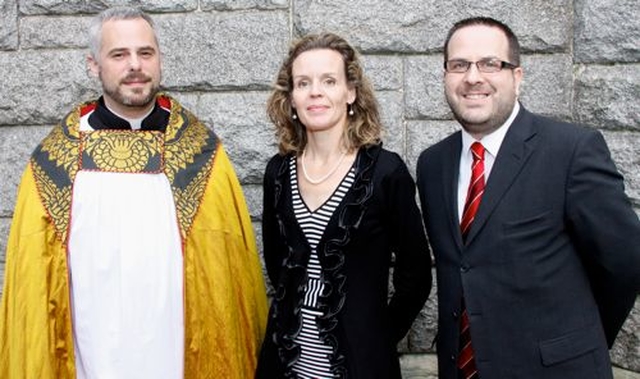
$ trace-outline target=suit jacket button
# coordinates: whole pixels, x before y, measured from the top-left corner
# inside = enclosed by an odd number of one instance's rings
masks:
[[[453,318],[456,319],[457,319],[459,315],[458,312],[454,311],[452,313]]]
[[[450,357],[450,360],[455,362],[456,360],[456,356],[452,354]]]
[[[470,268],[467,264],[463,264],[460,268],[460,271],[464,273],[468,272]]]

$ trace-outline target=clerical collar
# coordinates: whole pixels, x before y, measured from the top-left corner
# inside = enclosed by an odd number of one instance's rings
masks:
[[[132,130],[130,123],[126,120],[110,111],[105,104],[102,95],[98,100],[98,101],[95,111],[89,115],[89,125],[95,130],[115,129],[116,130]],[[169,112],[158,104],[156,100],[155,106],[148,116],[143,119],[141,125],[141,130],[154,131],[158,131],[165,132],[169,119]]]

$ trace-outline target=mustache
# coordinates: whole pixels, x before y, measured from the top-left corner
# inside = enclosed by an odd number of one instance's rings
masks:
[[[132,73],[125,76],[122,80],[122,82],[139,81],[147,82],[151,80],[152,79],[148,76],[144,74],[138,73]]]

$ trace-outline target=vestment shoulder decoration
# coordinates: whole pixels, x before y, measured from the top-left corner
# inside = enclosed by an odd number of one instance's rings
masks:
[[[181,233],[183,238],[188,234],[205,191],[214,162],[215,153],[218,147],[218,137],[190,112],[182,107],[178,102],[166,95],[160,95],[157,100],[159,105],[170,111],[169,121],[164,135],[154,131],[130,131],[106,130],[91,132],[80,132],[80,118],[97,107],[97,101],[86,102],[74,108],[35,149],[30,161],[40,199],[55,228],[57,236],[63,243],[67,242],[71,208],[72,186],[79,168],[103,171],[120,172],[164,172],[170,181],[180,226]]]
[[[60,241],[66,242],[70,218],[72,183],[77,173],[80,147],[79,130],[80,118],[85,110],[95,108],[95,102],[89,102],[80,105],[75,108],[63,118],[62,122],[54,127],[50,133],[33,152],[30,162],[39,196],[49,218],[53,223],[57,236]]]
[[[201,203],[209,178],[214,166],[215,156],[219,143],[217,136],[201,122],[189,111],[185,109],[176,101],[171,100],[171,114],[165,134],[164,149],[165,173],[170,181],[179,220],[181,233],[184,239],[188,234]]]

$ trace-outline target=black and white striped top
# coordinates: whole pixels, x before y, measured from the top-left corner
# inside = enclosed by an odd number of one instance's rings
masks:
[[[324,287],[322,280],[322,269],[319,262],[316,248],[332,215],[353,183],[355,176],[355,170],[353,166],[327,201],[314,211],[310,211],[300,195],[297,179],[296,158],[292,157],[290,161],[290,177],[292,192],[292,199],[294,214],[311,248],[311,253],[307,268],[307,286],[302,311],[302,330],[295,340],[301,346],[301,355],[292,368],[299,378],[304,379],[317,379],[334,378],[331,369],[330,357],[332,353],[332,347],[325,344],[319,338],[316,318],[322,314],[317,308],[317,300]]]

